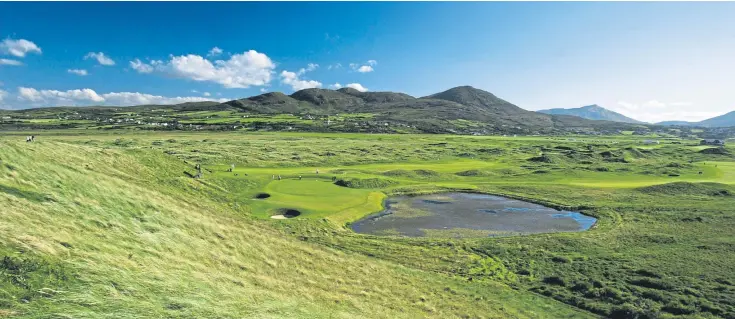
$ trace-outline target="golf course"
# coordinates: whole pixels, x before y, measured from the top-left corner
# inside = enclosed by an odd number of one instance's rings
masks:
[[[665,139],[658,145],[643,145],[642,137],[480,136],[359,134],[340,133],[162,132],[59,130],[36,135],[34,143],[25,142],[20,131],[0,136],[0,253],[0,316],[25,318],[50,317],[97,318],[189,317],[334,318],[378,317],[493,318],[732,318],[735,314],[735,238],[735,150],[728,147],[701,147],[697,140]],[[388,230],[378,235],[356,233],[350,225],[386,209],[386,202],[401,196],[431,195],[439,205],[450,191],[483,195],[545,209],[578,212],[593,222],[588,230],[519,234],[463,228],[418,229],[420,236],[404,236]],[[413,206],[394,217],[406,221],[435,214]],[[508,217],[527,213],[500,211]]]

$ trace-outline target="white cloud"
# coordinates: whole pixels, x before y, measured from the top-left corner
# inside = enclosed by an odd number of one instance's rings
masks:
[[[104,98],[98,95],[95,91],[88,88],[64,91],[52,90],[38,90],[33,88],[19,87],[18,90],[18,99],[22,101],[39,102],[54,101],[54,105],[74,105],[75,101],[99,102],[103,102]]]
[[[342,88],[342,85],[339,83],[335,83],[331,85],[329,85],[330,90],[331,89],[335,89],[334,90]]]
[[[20,66],[24,64],[23,63],[17,60],[9,59],[4,59],[0,58],[0,65]]]
[[[362,73],[364,73],[373,72],[374,70],[373,66],[377,65],[377,61],[375,60],[368,60],[366,64],[362,64],[350,63],[349,66],[352,70]]]
[[[322,88],[322,83],[317,81],[311,80],[302,80],[298,78],[300,74],[292,72],[287,71],[283,70],[281,74],[281,81],[283,84],[290,85],[294,91],[298,91],[303,89],[314,88]]]
[[[152,73],[154,70],[154,66],[162,63],[162,61],[158,60],[151,61],[151,63],[149,64],[143,62],[139,59],[135,59],[135,60],[129,62],[131,68],[135,70],[139,73]]]
[[[52,90],[38,90],[34,88],[18,87],[17,100],[21,102],[21,107],[36,106],[80,106],[99,105],[122,106],[153,104],[176,104],[188,102],[214,101],[221,102],[225,102],[229,99],[214,99],[202,97],[169,97],[147,94],[136,92],[112,92],[103,94],[99,94],[91,89],[80,89],[64,91]]]
[[[310,72],[316,70],[319,66],[318,64],[310,63],[307,66],[307,68],[301,68],[296,74],[300,76],[308,72]]]
[[[0,103],[2,102],[4,98],[8,96],[8,92],[3,90],[0,90]]]
[[[102,52],[90,52],[84,57],[85,61],[87,59],[94,59],[101,65],[110,66],[115,65],[115,63],[112,59],[107,56]]]
[[[342,64],[340,63],[335,63],[337,64],[332,64],[327,66],[327,69],[330,70],[334,69],[338,69],[342,68]]]
[[[199,91],[194,89],[190,91],[193,93],[199,93]]]
[[[374,71],[372,67],[372,66],[367,65],[363,65],[357,69],[357,72],[364,73],[372,72]]]
[[[133,92],[112,92],[101,95],[105,100],[105,104],[110,105],[130,106],[131,105],[160,104],[177,104],[189,102],[197,102],[208,101],[225,102],[229,100],[225,99],[214,99],[198,97],[169,97]]]
[[[30,41],[23,39],[16,40],[7,38],[0,43],[0,53],[7,54],[22,58],[29,53],[36,53],[41,54],[42,52],[41,48],[34,43]]]
[[[260,92],[263,93],[267,92],[268,90],[265,88],[260,88]]]
[[[215,46],[208,52],[207,56],[214,57],[212,56],[217,56],[223,53],[223,50]]]
[[[346,87],[355,89],[356,90],[361,92],[365,92],[369,90],[361,85],[362,84],[356,83],[349,83],[351,84],[347,84]]]
[[[221,60],[211,61],[201,56],[192,54],[179,56],[172,56],[170,60],[166,62],[153,60],[149,65],[137,59],[131,62],[131,66],[142,73],[161,72],[175,77],[199,81],[206,81],[220,84],[226,88],[245,88],[264,85],[271,81],[275,65],[267,55],[252,50],[233,55],[227,60]]]
[[[84,76],[88,75],[88,74],[87,70],[83,69],[68,69],[67,72],[73,74],[79,75],[80,76]]]
[[[212,95],[208,92],[203,92],[203,96],[208,97]]]

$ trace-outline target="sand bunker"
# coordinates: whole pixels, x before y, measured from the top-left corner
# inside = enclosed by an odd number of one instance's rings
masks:
[[[293,209],[279,209],[277,214],[270,217],[273,219],[288,219],[296,217],[300,215],[301,213],[300,211]]]

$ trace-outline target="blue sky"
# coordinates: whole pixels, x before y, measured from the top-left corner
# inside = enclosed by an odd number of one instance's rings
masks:
[[[676,120],[699,120],[735,110],[735,3],[638,3],[634,2],[554,3],[550,2],[478,3],[387,3],[286,2],[276,3],[229,2],[213,3],[84,3],[0,3],[0,108],[21,108],[48,105],[109,105],[178,102],[205,99],[234,99],[276,90],[290,93],[299,88],[348,86],[373,91],[400,91],[419,97],[462,85],[473,85],[529,110],[597,104],[645,121]]]

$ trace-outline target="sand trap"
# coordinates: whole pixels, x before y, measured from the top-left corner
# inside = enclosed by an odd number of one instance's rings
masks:
[[[281,214],[277,214],[270,217],[273,219],[288,219],[296,217],[300,215],[301,213],[300,211],[293,209],[280,209],[277,211]]]

